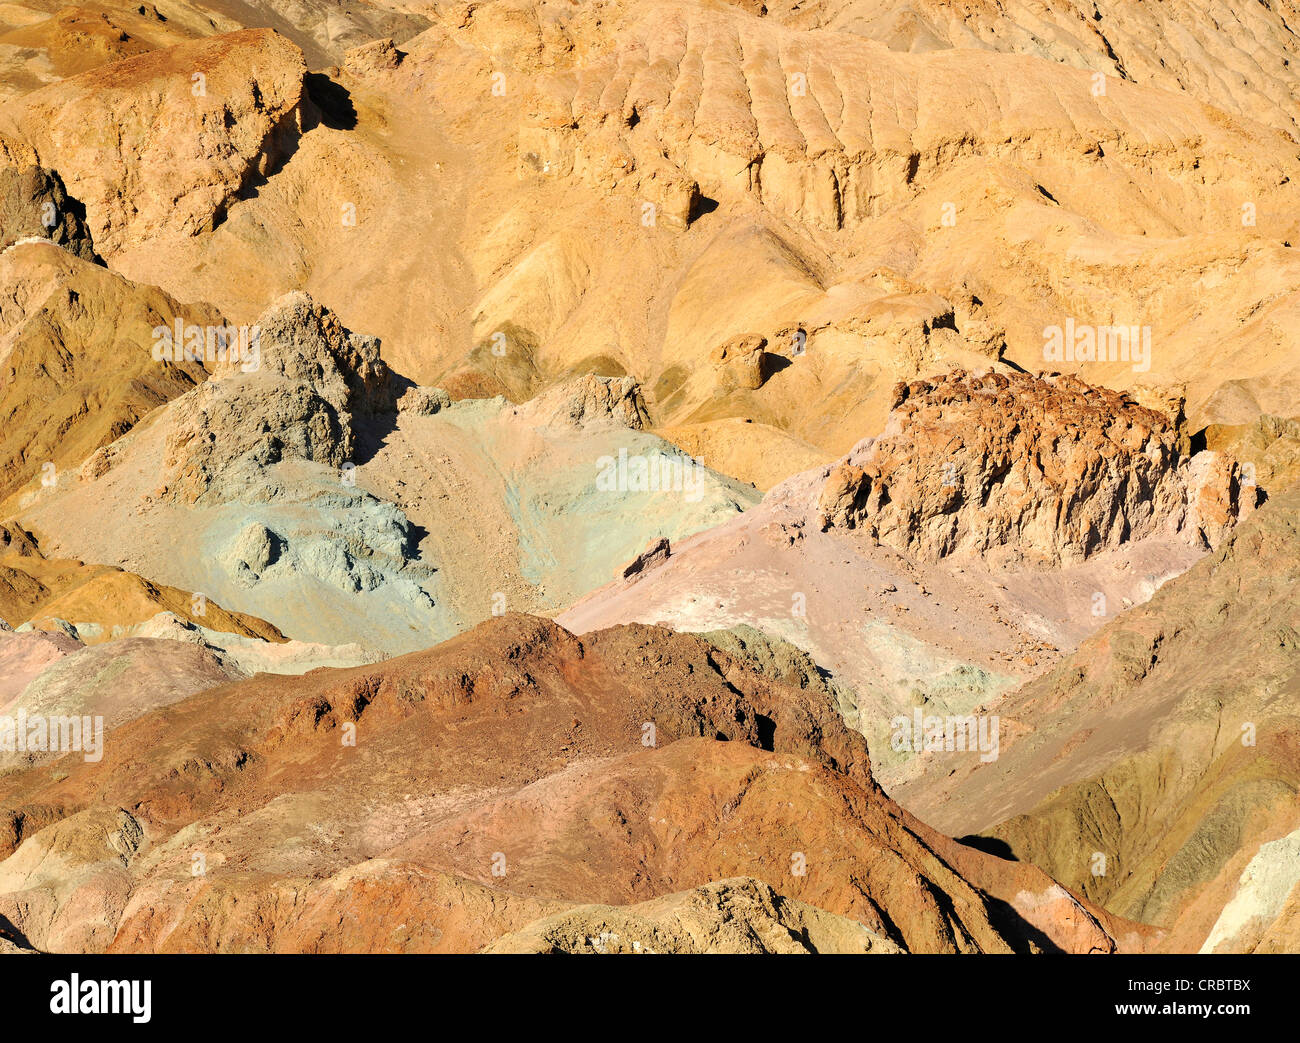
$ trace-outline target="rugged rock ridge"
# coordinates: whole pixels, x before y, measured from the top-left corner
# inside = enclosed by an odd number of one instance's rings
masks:
[[[167,232],[193,235],[222,221],[226,206],[289,154],[300,130],[305,65],[299,49],[270,29],[250,29],[135,56],[51,85],[7,104],[0,129],[34,147],[41,165],[58,171],[71,195],[83,203],[94,242],[104,256]]]
[[[832,468],[817,497],[814,519],[823,531],[832,527],[858,528],[899,551],[930,562],[955,554],[1014,554],[1051,563],[1081,561],[1098,552],[1150,535],[1179,533],[1207,547],[1216,547],[1244,511],[1254,508],[1256,489],[1245,485],[1238,464],[1213,452],[1189,456],[1176,418],[1137,404],[1130,396],[1091,386],[1074,376],[1037,377],[1018,373],[958,374],[898,385],[888,424],[881,436],[864,441],[841,463]]]
[[[84,210],[78,202],[70,200],[58,174],[37,165],[35,152],[26,146],[0,138],[0,252],[26,237],[48,239],[84,260],[93,261],[95,257],[91,236],[84,222]]]
[[[1146,166],[1174,192],[1236,193],[1238,121],[1200,122],[1221,145],[1207,146],[1195,177],[1176,157],[1182,146],[1206,147],[1206,138],[1193,143],[1177,112],[1202,103],[1167,96],[1162,110],[1152,102],[1153,93],[1116,78],[1100,96],[1089,74],[1010,54],[991,64],[988,54],[966,49],[903,55],[854,33],[799,32],[741,10],[678,2],[622,10],[620,32],[580,51],[572,43],[589,40],[595,15],[576,16],[568,25],[512,26],[491,40],[527,72],[543,67],[529,102],[529,124],[520,134],[521,171],[553,177],[575,174],[595,186],[628,190],[657,206],[672,223],[687,224],[696,212],[698,196],[729,203],[748,197],[772,211],[824,229],[853,227],[897,204],[970,157],[1004,158],[1028,143],[1113,172],[1125,166]],[[1052,99],[1051,105],[1014,106],[1002,112],[995,131],[985,117],[1004,93]],[[1148,135],[1131,135],[1129,126],[1147,122]],[[463,35],[480,46],[489,46],[472,31]],[[1055,118],[1057,109],[1069,114],[1063,125]]]
[[[1296,948],[1300,924],[1294,915],[1300,875],[1285,856],[1300,825],[1297,731],[1300,711],[1300,486],[1293,486],[1266,502],[1211,554],[1085,641],[1071,657],[996,703],[1007,738],[995,764],[961,763],[960,757],[936,751],[919,779],[894,790],[901,803],[948,831],[994,833],[1014,851],[1118,914],[1170,927],[1169,951],[1250,951],[1268,933],[1274,947]]]
[[[411,951],[476,949],[573,905],[624,906],[667,897],[662,906],[601,913],[692,933],[692,920],[708,935],[718,917],[682,910],[678,893],[705,887],[704,905],[732,906],[737,921],[777,921],[863,934],[824,910],[908,951],[1106,950],[1143,944],[1140,930],[1089,908],[1030,866],[1006,862],[943,837],[903,812],[874,784],[865,745],[823,695],[765,678],[698,638],[647,627],[619,627],[580,641],[550,621],[508,614],[430,650],[380,664],[295,678],[260,676],[150,711],[110,732],[99,762],[68,756],[52,766],[0,776],[0,912],[39,949],[59,951]],[[562,946],[575,921],[540,931]],[[450,891],[491,896],[489,902],[447,900]],[[207,858],[202,877],[188,871],[195,849]],[[804,905],[784,908],[773,892]],[[340,741],[354,727],[357,743]]]
[[[151,353],[153,327],[176,322],[220,324],[222,320],[208,305],[183,305],[157,288],[132,282],[49,242],[21,242],[0,253],[0,358],[0,500],[37,476],[52,482],[125,433],[154,408],[195,387],[207,377],[203,364],[195,361],[155,361]]]
[[[246,493],[250,472],[293,457],[337,468],[356,462],[360,426],[380,415],[396,413],[394,376],[380,357],[377,338],[347,332],[335,315],[299,291],[282,297],[258,320],[256,346],[239,357],[228,357],[217,366],[217,376],[176,402],[171,412],[173,426],[167,441],[165,496],[185,502],[221,502],[236,495],[230,484],[240,483]]]

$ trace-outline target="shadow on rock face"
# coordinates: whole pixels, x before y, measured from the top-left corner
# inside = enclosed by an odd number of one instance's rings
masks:
[[[958,838],[958,842],[966,846],[1008,861],[1018,861],[1010,845],[998,838],[972,834]]]
[[[308,104],[304,106],[304,130],[310,130],[318,123],[335,130],[353,130],[357,124],[357,113],[348,90],[322,73],[309,73],[303,78]]]

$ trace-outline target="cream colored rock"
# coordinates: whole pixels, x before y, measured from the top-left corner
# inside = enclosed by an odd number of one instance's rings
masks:
[[[766,377],[764,348],[767,343],[766,338],[760,335],[749,334],[734,338],[717,347],[710,355],[710,361],[717,370],[717,390],[722,393],[737,389],[756,390],[762,386]]]
[[[516,408],[512,413],[525,421],[549,428],[584,427],[595,424],[614,425],[640,431],[649,426],[649,415],[639,386],[632,377],[606,378],[588,374],[557,385],[536,398]]]
[[[768,885],[750,877],[713,882],[688,892],[658,898],[629,907],[581,906],[546,918],[496,940],[485,951],[493,953],[653,954],[674,953],[792,954],[803,953],[900,954],[902,948],[854,921],[782,896]]]

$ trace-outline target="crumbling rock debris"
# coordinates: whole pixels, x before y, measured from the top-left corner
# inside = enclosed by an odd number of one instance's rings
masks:
[[[817,953],[898,954],[905,950],[858,922],[783,896],[762,880],[742,877],[715,881],[687,892],[664,896],[627,907],[597,905],[579,906],[543,919],[498,939],[486,951],[496,953],[638,954],[679,953]]]
[[[377,338],[349,333],[332,313],[299,291],[277,300],[259,320],[258,348],[252,359],[229,359],[217,366],[217,378],[204,383],[176,401],[167,446],[168,494],[192,503],[205,497],[222,499],[225,483],[238,480],[244,466],[264,467],[291,456],[340,468],[355,459],[357,444],[354,421],[396,411],[395,380],[380,356]]]
[[[526,418],[540,426],[555,427],[583,427],[599,423],[610,423],[640,431],[649,426],[650,419],[639,384],[631,377],[608,377],[586,374],[559,384],[515,409],[515,415]]]
[[[348,74],[361,78],[383,72],[391,71],[399,67],[407,54],[397,48],[392,38],[383,38],[354,48],[345,55],[343,68]]]
[[[424,416],[432,416],[451,405],[450,396],[440,388],[411,385],[396,402],[399,411]]]

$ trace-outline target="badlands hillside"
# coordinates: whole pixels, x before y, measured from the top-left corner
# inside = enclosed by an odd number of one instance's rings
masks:
[[[112,0],[0,3],[0,952],[1282,952],[1300,948],[1300,618],[1300,6],[1295,3],[880,0]]]

